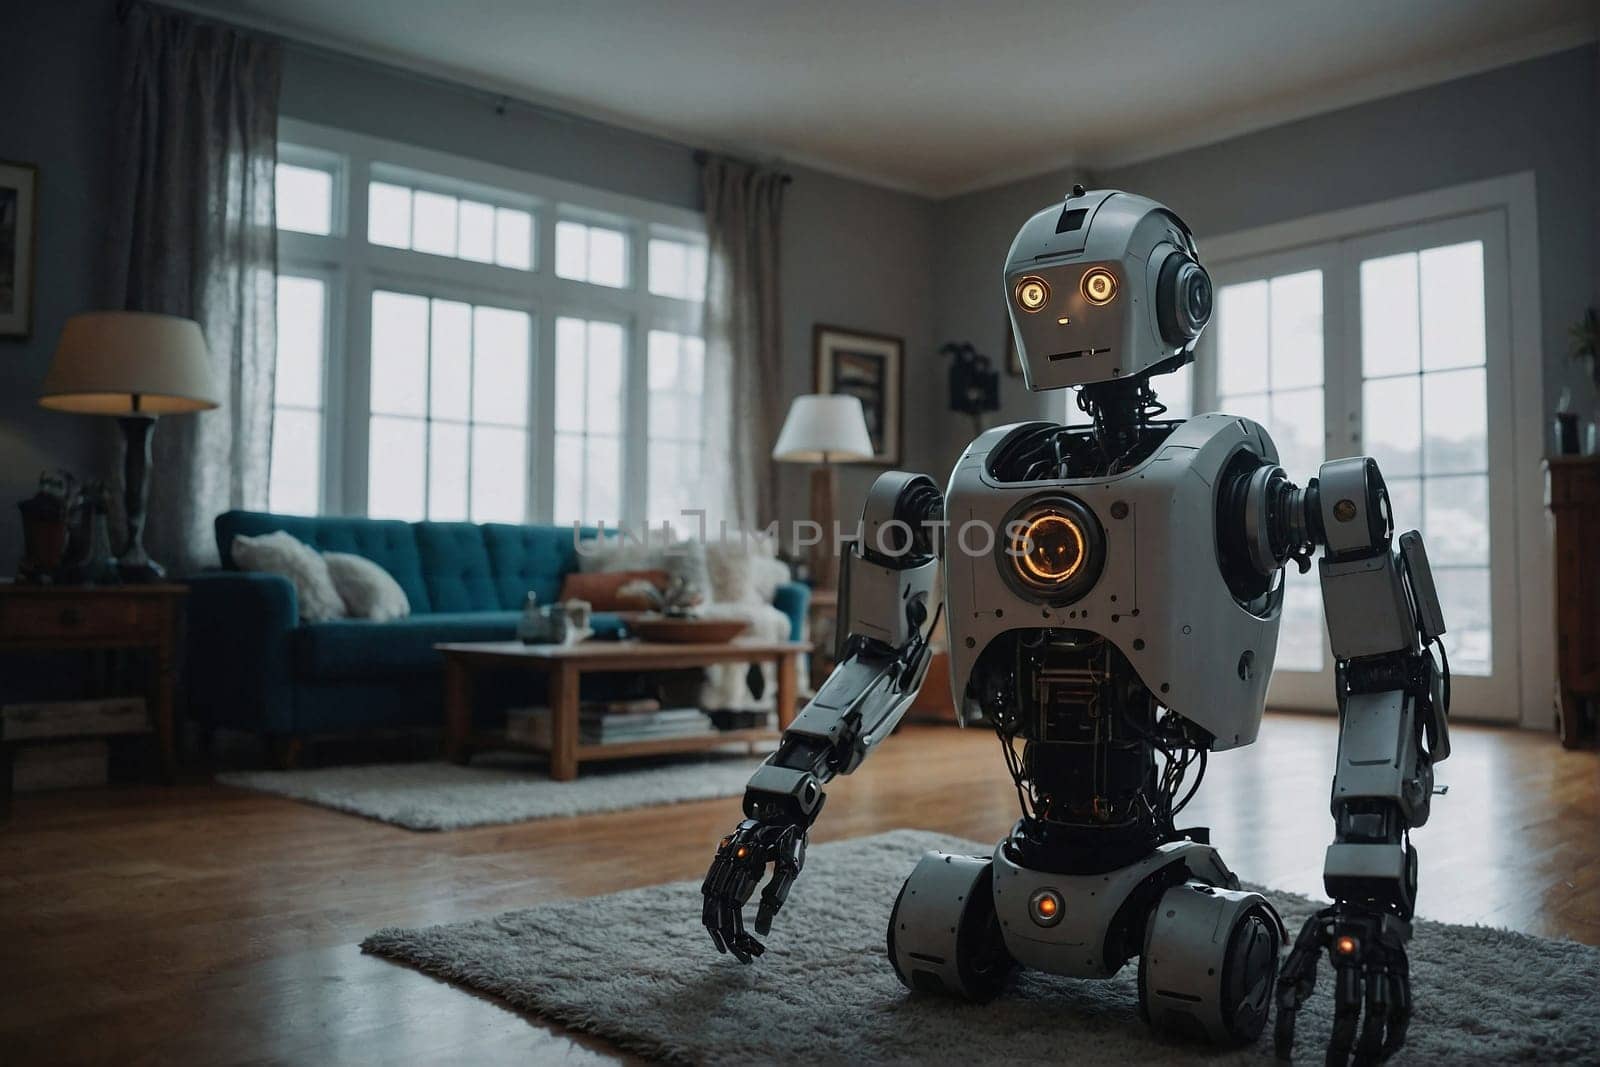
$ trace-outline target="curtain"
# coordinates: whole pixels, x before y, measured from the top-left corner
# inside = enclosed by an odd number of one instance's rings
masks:
[[[134,4],[124,13],[118,124],[107,262],[109,307],[179,315],[199,321],[204,333],[223,404],[215,411],[163,418],[155,432],[147,542],[153,556],[181,575],[217,561],[211,523],[217,513],[232,507],[265,508],[270,461],[275,359],[276,232],[274,187],[281,48],[275,43],[174,12]]]
[[[731,159],[708,155],[703,162],[702,176],[708,243],[708,265],[705,302],[706,361],[705,366],[707,443],[704,479],[712,498],[705,503],[711,520],[723,517],[743,530],[763,528],[777,518],[775,473],[770,456],[782,418],[781,325],[779,290],[780,222],[786,176]]]

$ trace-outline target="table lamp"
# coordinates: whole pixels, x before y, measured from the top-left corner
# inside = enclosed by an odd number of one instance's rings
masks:
[[[206,344],[199,325],[192,320],[155,313],[113,311],[86,313],[71,317],[64,327],[39,396],[39,405],[50,410],[118,417],[124,437],[124,481],[128,543],[117,561],[121,578],[131,582],[160,580],[165,570],[151,559],[143,546],[153,425],[160,415],[196,412],[217,407],[220,402],[210,372]]]
[[[815,464],[810,479],[811,517],[824,528],[822,542],[811,547],[812,584],[822,588],[830,588],[837,584],[837,560],[833,552],[833,535],[837,493],[835,463],[871,459],[874,453],[861,402],[857,397],[845,394],[811,394],[797,397],[793,402],[771,456],[777,461]]]

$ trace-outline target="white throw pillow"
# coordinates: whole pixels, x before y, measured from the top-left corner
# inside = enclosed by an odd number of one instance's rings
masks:
[[[409,600],[398,583],[384,568],[367,558],[348,553],[324,552],[322,556],[334,585],[350,617],[380,621],[402,618],[410,614]]]
[[[709,574],[712,602],[728,604],[750,604],[770,602],[774,582],[769,589],[767,578],[773,573],[762,565],[774,558],[776,547],[772,539],[754,534],[748,534],[742,537],[733,536],[723,540],[710,542],[705,547],[706,564]],[[760,565],[764,575],[759,580],[756,573]]]
[[[324,560],[314,549],[284,531],[275,532],[255,537],[235,535],[230,551],[236,564],[243,570],[279,574],[289,579],[296,588],[300,618],[311,623],[345,617],[345,607]]]

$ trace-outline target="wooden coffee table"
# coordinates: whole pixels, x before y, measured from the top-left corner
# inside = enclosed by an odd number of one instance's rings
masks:
[[[608,744],[580,743],[579,714],[579,680],[583,674],[669,670],[732,663],[776,662],[777,668],[777,712],[780,731],[790,725],[796,713],[798,659],[811,648],[808,642],[741,640],[712,644],[683,644],[634,641],[589,641],[571,645],[525,645],[518,641],[437,644],[445,660],[445,737],[447,758],[464,764],[474,751],[487,748],[532,750],[549,754],[551,778],[562,782],[574,779],[580,762],[702,750],[733,742],[771,741],[780,733],[765,728],[708,732],[694,735]],[[552,742],[549,748],[506,737],[503,732],[473,733],[472,698],[474,675],[478,670],[518,668],[545,673],[547,678]]]

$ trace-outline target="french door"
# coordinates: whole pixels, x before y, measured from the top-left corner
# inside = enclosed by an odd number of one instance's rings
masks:
[[[1410,225],[1210,266],[1217,289],[1217,316],[1203,343],[1196,384],[1199,408],[1250,416],[1268,428],[1290,477],[1303,485],[1326,459],[1365,454],[1377,459],[1390,491],[1397,533],[1416,528],[1424,534],[1449,632],[1444,641],[1453,675],[1452,709],[1475,718],[1516,720],[1518,705],[1518,633],[1515,574],[1515,468],[1513,464],[1506,216],[1498,210]],[[1316,570],[1301,576],[1292,566],[1286,572],[1285,609],[1269,703],[1280,708],[1332,709],[1335,705],[1333,671]]]

